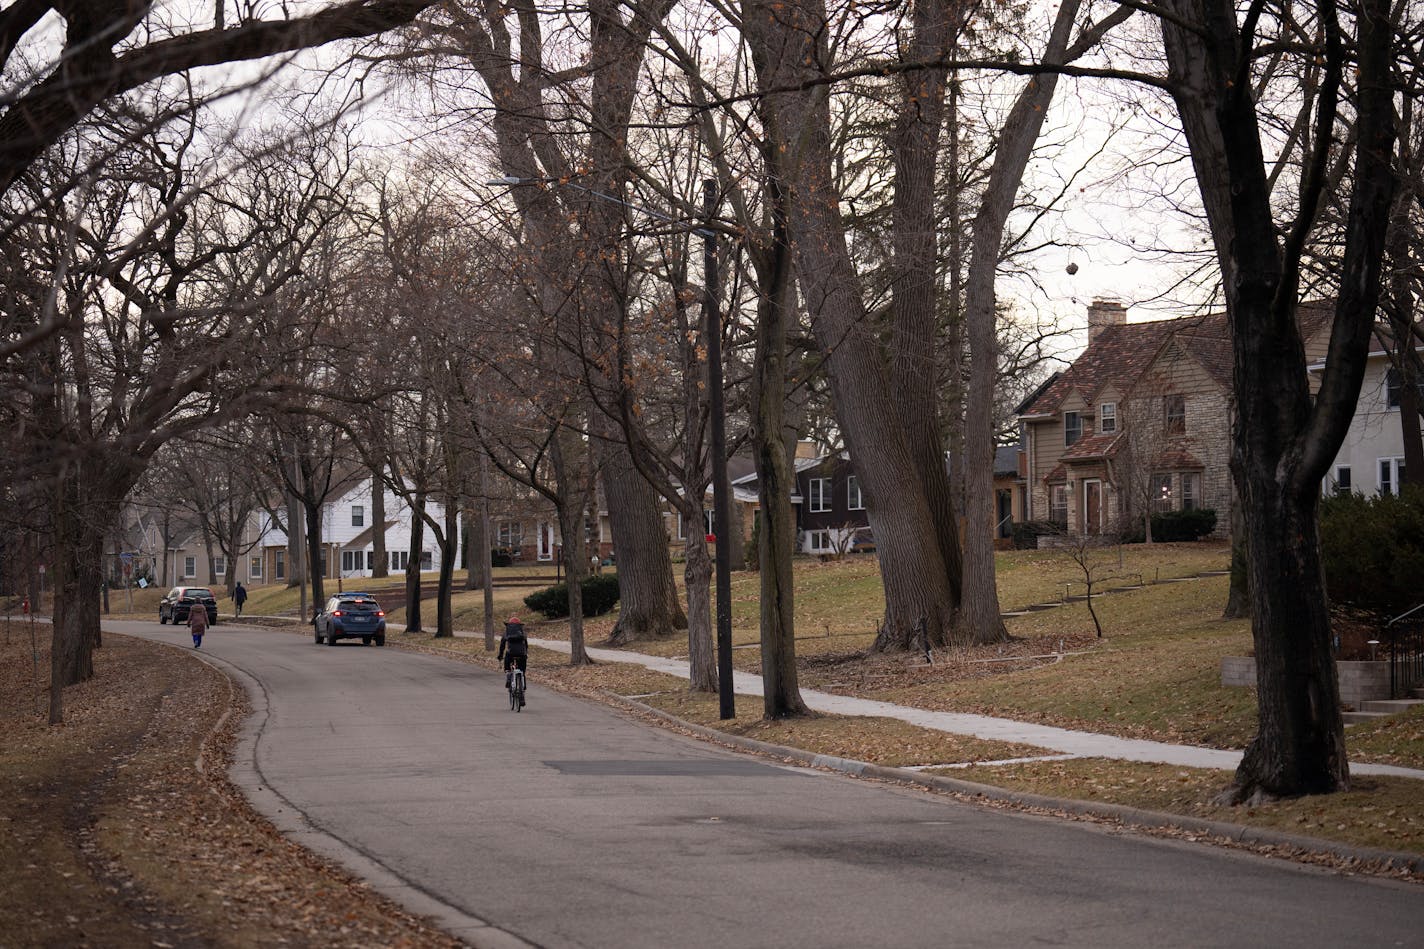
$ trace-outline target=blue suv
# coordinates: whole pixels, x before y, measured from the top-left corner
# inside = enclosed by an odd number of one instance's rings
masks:
[[[336,594],[328,600],[324,609],[313,618],[315,643],[333,645],[341,638],[360,638],[365,645],[384,646],[386,629],[385,613],[371,594],[348,592]]]

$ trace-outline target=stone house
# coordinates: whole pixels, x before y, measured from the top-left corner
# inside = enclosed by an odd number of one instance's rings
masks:
[[[1088,348],[1070,365],[1019,408],[1023,436],[1027,520],[1050,521],[1075,534],[1124,530],[1150,513],[1176,510],[1215,509],[1218,536],[1228,533],[1232,489],[1228,464],[1233,413],[1231,340],[1224,312],[1129,324],[1124,304],[1096,299],[1088,309]],[[1325,304],[1302,304],[1300,315],[1307,353],[1323,355],[1331,309]]]

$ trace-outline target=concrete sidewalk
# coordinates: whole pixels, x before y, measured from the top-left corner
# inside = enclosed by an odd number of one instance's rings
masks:
[[[1116,737],[981,715],[932,711],[883,702],[802,689],[801,696],[811,710],[841,715],[874,716],[897,719],[921,727],[984,739],[1029,744],[1055,752],[1054,757],[1096,757],[1233,771],[1240,763],[1241,752]],[[688,679],[688,661],[609,649],[587,648],[588,655],[597,661],[635,663],[650,669]],[[1351,774],[1396,776],[1424,780],[1424,770],[1377,764],[1350,763]],[[734,673],[734,689],[737,694],[762,696],[762,677],[739,671]],[[533,645],[567,654],[571,648],[567,641],[530,638]],[[483,637],[483,632],[455,632],[457,637]]]

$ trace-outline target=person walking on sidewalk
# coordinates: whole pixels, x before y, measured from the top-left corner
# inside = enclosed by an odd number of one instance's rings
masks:
[[[505,625],[505,631],[501,638],[497,657],[506,673],[506,689],[511,690],[513,681],[512,668],[516,667],[522,672],[527,672],[528,640],[524,626],[517,616],[510,616]]]
[[[240,618],[242,614],[243,606],[247,598],[247,592],[241,583],[242,582],[238,582],[233,593],[233,599],[235,606],[235,617]]]
[[[208,627],[208,616],[205,604],[201,601],[196,601],[189,612],[188,624],[192,635],[194,648],[201,648],[202,639]]]

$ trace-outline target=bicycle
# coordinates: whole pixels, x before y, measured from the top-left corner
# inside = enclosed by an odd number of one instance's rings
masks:
[[[512,671],[511,687],[509,691],[510,697],[511,709],[517,712],[521,711],[525,703],[525,696],[526,684],[525,673],[516,666]]]

